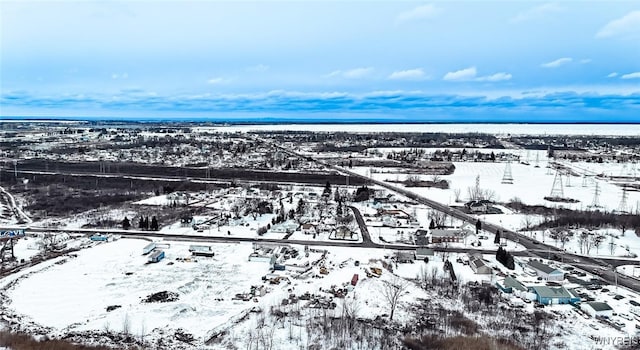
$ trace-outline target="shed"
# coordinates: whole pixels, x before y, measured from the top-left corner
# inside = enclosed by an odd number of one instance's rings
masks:
[[[156,263],[162,260],[165,256],[165,255],[164,251],[160,250],[156,250],[149,256],[148,261],[150,263]]]
[[[613,309],[607,303],[601,302],[597,302],[586,302],[581,304],[581,309],[592,317],[611,317],[613,313]]]
[[[156,244],[157,243],[153,242],[151,243],[150,243],[143,248],[143,253],[141,254],[145,255],[149,254],[151,252],[156,249]]]
[[[190,245],[189,250],[193,256],[197,256],[212,257],[215,255],[213,251],[211,246],[201,245]]]

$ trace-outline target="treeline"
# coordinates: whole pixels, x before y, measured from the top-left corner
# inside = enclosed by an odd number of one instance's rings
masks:
[[[635,230],[640,233],[640,215],[623,214],[605,211],[590,211],[586,210],[582,211],[574,210],[563,208],[554,208],[538,205],[528,205],[524,204],[519,201],[513,201],[505,205],[509,208],[524,214],[530,214],[543,216],[544,220],[539,224],[531,229],[542,229],[563,226],[571,227],[571,226],[592,228],[599,227],[615,227]]]

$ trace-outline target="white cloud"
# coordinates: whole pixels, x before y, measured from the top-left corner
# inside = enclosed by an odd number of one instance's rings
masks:
[[[569,57],[564,57],[553,61],[541,64],[541,67],[546,68],[556,68],[573,61],[573,59]]]
[[[525,11],[519,13],[508,20],[513,23],[517,23],[532,20],[546,18],[551,14],[560,12],[564,10],[564,8],[556,4],[552,3],[547,3],[529,9]]]
[[[588,59],[589,58],[585,59],[582,59],[578,62],[581,64],[587,64],[592,62],[592,59]]]
[[[349,79],[357,79],[364,78],[368,76],[375,70],[371,67],[360,67],[344,71],[342,70],[337,70],[332,72],[327,75],[329,77],[341,77]]]
[[[213,85],[226,83],[228,80],[221,77],[215,77],[207,80],[207,83]]]
[[[640,72],[635,72],[631,73],[625,74],[621,76],[621,79],[640,79]]]
[[[128,73],[124,72],[126,73],[112,73],[111,78],[115,80],[120,79],[128,79]]]
[[[494,82],[505,81],[510,80],[512,77],[511,73],[501,72],[490,75],[484,76],[477,76],[477,71],[476,67],[470,67],[464,69],[452,72],[448,72],[443,78],[443,80],[448,81],[467,81],[490,82]]]
[[[433,18],[441,12],[441,9],[432,4],[425,4],[427,5],[422,5],[401,13],[396,17],[396,21],[401,23],[426,19]]]
[[[426,78],[424,72],[422,68],[411,69],[398,71],[395,71],[388,76],[388,79],[393,80],[421,80]]]
[[[477,73],[476,67],[470,67],[468,68],[467,68],[456,71],[446,73],[444,77],[443,76],[443,80],[448,81],[465,81],[474,79],[476,77]]]
[[[258,65],[247,67],[245,70],[248,72],[258,72],[256,73],[264,72],[270,69],[269,65],[259,64]]]
[[[618,74],[617,72],[613,72],[607,75],[608,78],[613,78],[619,75]]]
[[[512,77],[512,75],[508,73],[500,72],[501,73],[496,73],[492,75],[480,77],[479,77],[475,80],[479,81],[494,82],[510,80]]]
[[[601,28],[596,34],[596,38],[621,37],[625,38],[636,37],[640,37],[640,10],[636,11],[633,11],[620,18],[611,21]]]

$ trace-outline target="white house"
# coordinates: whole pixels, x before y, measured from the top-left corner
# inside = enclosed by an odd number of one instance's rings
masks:
[[[597,302],[586,302],[581,304],[581,309],[592,317],[611,317],[613,313],[613,309],[606,303],[602,302]]]

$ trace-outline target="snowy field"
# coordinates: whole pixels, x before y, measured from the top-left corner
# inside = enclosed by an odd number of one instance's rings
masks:
[[[565,197],[576,199],[579,203],[559,203],[546,201],[544,197],[550,195],[556,172],[549,172],[543,163],[538,169],[531,165],[527,165],[512,163],[511,167],[514,180],[513,184],[501,184],[506,164],[498,162],[494,163],[453,162],[456,168],[454,174],[439,176],[449,182],[450,188],[446,189],[419,187],[405,187],[410,191],[445,204],[454,205],[456,197],[454,191],[460,190],[460,201],[468,201],[468,188],[474,186],[478,175],[481,188],[494,190],[496,201],[507,202],[516,198],[520,199],[524,204],[566,207],[572,209],[585,209],[593,203],[596,181],[600,190],[598,203],[602,206],[601,210],[614,210],[618,209],[622,196],[622,188],[611,182],[593,177],[587,177],[585,187],[582,177],[572,176],[567,185],[567,176],[562,176]],[[351,170],[364,175],[370,174],[374,179],[384,181],[405,180],[407,175],[399,169],[395,172],[383,173],[371,172],[370,167],[355,167]],[[640,200],[640,192],[627,191],[627,209],[635,210]],[[419,175],[421,180],[430,180],[431,176]]]

